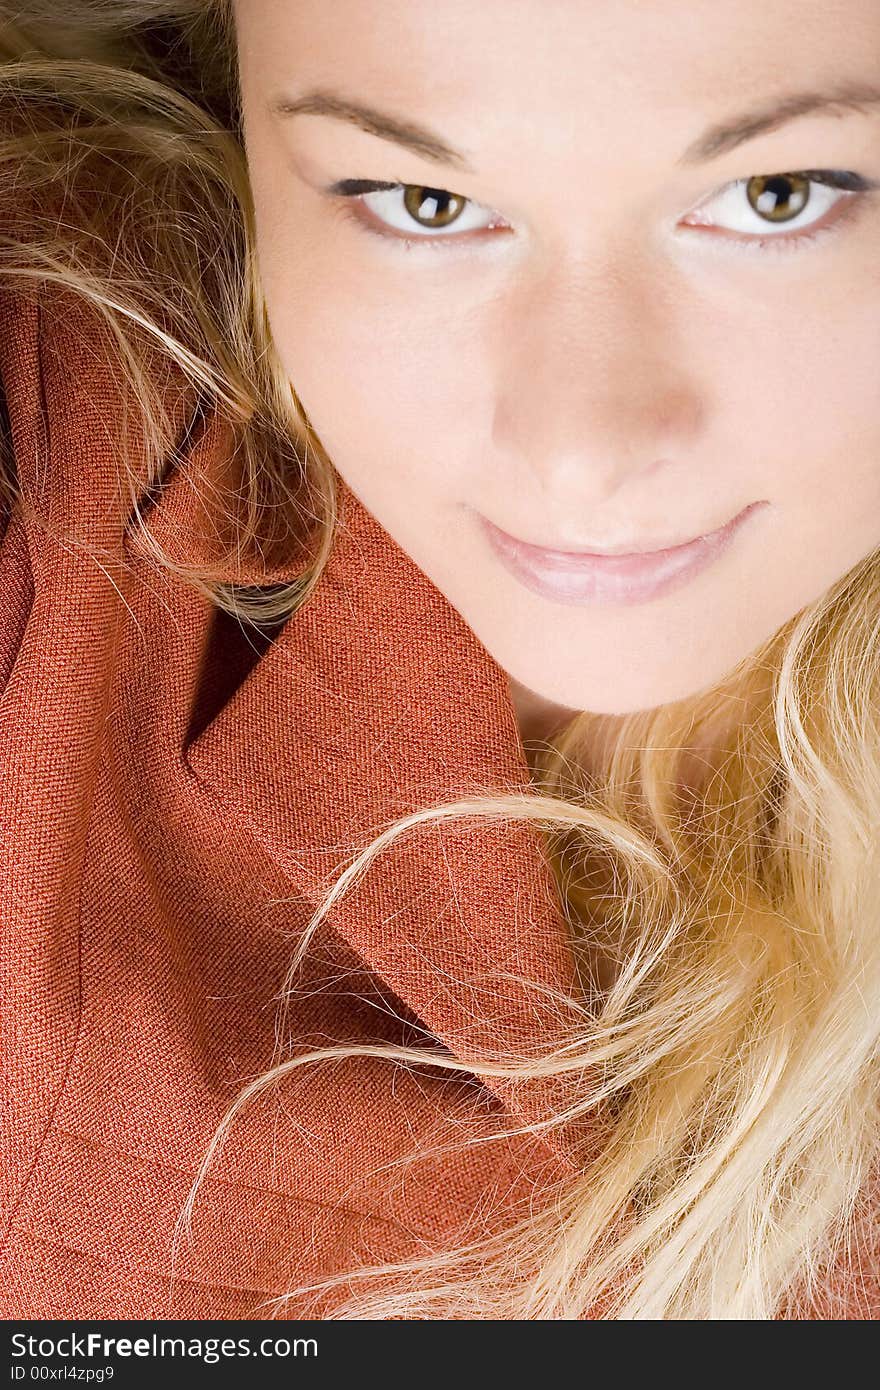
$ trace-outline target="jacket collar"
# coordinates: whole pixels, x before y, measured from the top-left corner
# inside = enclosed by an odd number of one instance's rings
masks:
[[[400,816],[481,793],[530,791],[530,775],[505,674],[450,603],[387,533],[337,474],[339,517],[331,557],[314,593],[280,632],[235,692],[182,752],[189,769],[256,838],[313,905],[355,853]],[[565,998],[576,992],[576,966],[555,882],[538,832],[527,823],[446,820],[439,825],[417,826],[382,851],[336,905],[328,921],[453,1055],[516,1045],[536,1050],[565,1019]],[[187,458],[167,483],[149,520],[150,530],[169,549],[191,546],[199,495],[231,444],[226,424],[213,415]],[[561,1081],[510,1081],[479,1076],[519,1123],[545,1118],[564,1095]],[[578,1166],[575,1135],[567,1130],[537,1140],[568,1167]],[[299,559],[270,573],[272,583],[299,576],[308,559]]]

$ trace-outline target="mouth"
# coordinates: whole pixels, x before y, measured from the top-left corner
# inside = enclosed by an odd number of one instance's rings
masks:
[[[686,582],[721,556],[746,522],[756,511],[769,505],[764,499],[748,505],[722,527],[684,543],[655,550],[617,552],[575,551],[546,548],[515,538],[478,513],[482,529],[494,552],[511,574],[532,591],[557,602],[578,604],[637,603],[646,601]]]

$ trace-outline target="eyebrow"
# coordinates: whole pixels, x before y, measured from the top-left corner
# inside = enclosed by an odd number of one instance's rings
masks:
[[[868,114],[871,108],[880,105],[880,87],[867,84],[845,83],[830,91],[805,91],[792,93],[764,106],[712,126],[687,148],[678,163],[687,165],[705,162],[728,152],[758,135],[775,130],[797,118],[812,114],[829,114],[839,116],[853,113]]]
[[[854,113],[868,114],[870,109],[880,104],[880,88],[869,84],[845,83],[829,91],[808,91],[794,92],[760,107],[712,125],[683,152],[677,163],[686,166],[707,162],[762,134],[775,130],[797,118],[812,114],[844,115]],[[428,161],[451,166],[468,173],[475,172],[467,157],[425,126],[393,115],[325,89],[315,89],[298,98],[280,97],[270,103],[270,110],[279,116],[313,115],[326,116],[349,123],[370,134],[405,147]]]

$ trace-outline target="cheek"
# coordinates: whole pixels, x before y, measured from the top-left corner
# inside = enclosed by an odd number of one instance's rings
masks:
[[[760,435],[760,458],[780,520],[778,556],[773,565],[777,585],[789,592],[791,610],[817,595],[880,545],[880,307],[868,322],[860,312],[845,324],[831,320],[814,333],[802,333],[787,353],[763,354],[747,368],[756,409],[750,419]]]
[[[465,344],[447,277],[427,263],[407,264],[410,253],[391,251],[326,207],[310,192],[296,192],[280,158],[252,159],[252,184],[256,211],[258,264],[273,340],[281,362],[315,430],[330,455],[339,454],[339,464],[380,457],[388,467],[390,444],[404,442],[410,455],[419,450],[434,463],[447,452],[453,434],[460,440],[473,423],[467,402],[485,398],[485,379],[477,389],[475,381],[486,372],[473,345]]]
[[[373,468],[380,462],[384,470],[430,471],[436,476],[466,454],[466,438],[473,422],[466,401],[477,400],[473,387],[478,363],[457,345],[455,335],[441,330],[423,297],[416,308],[412,298],[359,293],[359,285],[337,275],[338,252],[323,264],[317,256],[282,265],[266,260],[261,271],[273,341],[284,368],[318,437],[340,470]]]
[[[719,405],[726,422],[726,448],[735,467],[737,458],[756,460],[769,488],[774,486],[789,503],[812,498],[813,504],[830,489],[839,497],[843,478],[849,486],[876,492],[880,458],[880,297],[876,296],[853,313],[851,297],[841,308],[822,314],[805,312],[799,317],[787,316],[779,304],[777,334],[766,329],[728,350]]]

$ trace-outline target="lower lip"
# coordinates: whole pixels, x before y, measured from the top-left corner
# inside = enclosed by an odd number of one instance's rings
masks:
[[[511,574],[527,588],[543,597],[559,603],[582,605],[627,605],[643,603],[682,586],[719,558],[731,544],[748,518],[767,503],[755,501],[722,528],[683,545],[660,551],[607,556],[548,550],[519,541],[496,527],[483,516],[479,519],[494,551]]]

